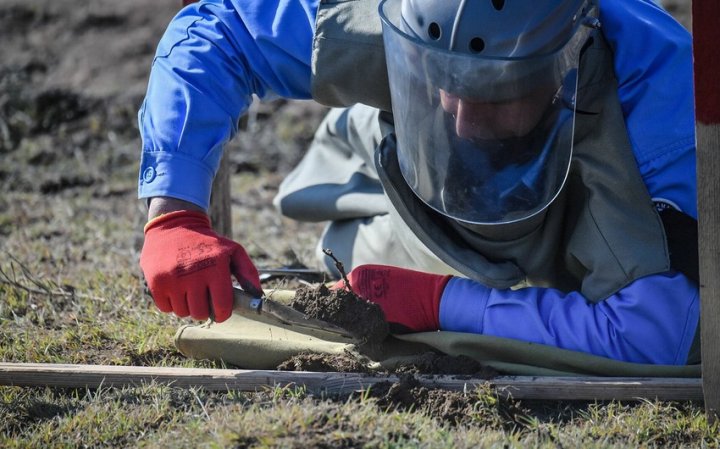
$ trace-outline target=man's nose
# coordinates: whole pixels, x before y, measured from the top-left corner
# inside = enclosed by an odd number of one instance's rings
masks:
[[[492,111],[492,105],[483,103],[470,102],[462,99],[457,99],[454,115],[455,119],[456,134],[460,137],[467,139],[478,137],[478,133],[482,132],[483,129],[487,128],[487,122]]]

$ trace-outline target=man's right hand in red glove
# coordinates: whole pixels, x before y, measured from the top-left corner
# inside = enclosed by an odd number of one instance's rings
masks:
[[[233,306],[232,273],[244,289],[256,295],[262,292],[257,270],[242,246],[231,240],[217,235],[211,228],[209,217],[195,206],[192,210],[177,210],[166,213],[151,204],[150,215],[157,214],[145,225],[145,239],[140,259],[140,265],[144,274],[151,294],[158,308],[164,312],[172,312],[181,317],[191,316],[199,320],[207,319],[212,312],[216,322],[225,321],[231,314]]]

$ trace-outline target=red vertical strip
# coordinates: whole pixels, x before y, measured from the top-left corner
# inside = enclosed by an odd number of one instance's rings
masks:
[[[720,0],[692,0],[692,18],[694,65],[694,71],[696,114],[697,121],[704,124],[720,124],[720,25]]]

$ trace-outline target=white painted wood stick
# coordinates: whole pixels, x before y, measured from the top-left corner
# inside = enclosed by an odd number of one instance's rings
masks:
[[[16,363],[0,363],[0,385],[31,387],[93,388],[135,386],[154,382],[182,388],[199,387],[213,391],[239,390],[244,391],[260,391],[277,386],[304,386],[310,391],[342,394],[365,389],[380,382],[396,382],[399,376],[347,373],[291,372],[285,371],[161,367]],[[416,377],[423,386],[459,391],[470,391],[481,385],[488,384],[502,396],[509,395],[517,399],[568,400],[634,400],[639,399],[678,400],[699,400],[703,398],[701,380],[697,378],[639,378],[503,376],[488,380],[459,376],[421,375]]]

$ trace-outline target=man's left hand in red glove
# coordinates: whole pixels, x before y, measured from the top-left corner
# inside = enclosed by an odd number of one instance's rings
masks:
[[[439,330],[439,307],[444,288],[452,276],[426,273],[397,267],[381,265],[361,265],[352,270],[348,275],[352,290],[361,297],[380,306],[394,333],[401,333],[431,331]],[[344,288],[344,281],[340,280],[332,288]]]

